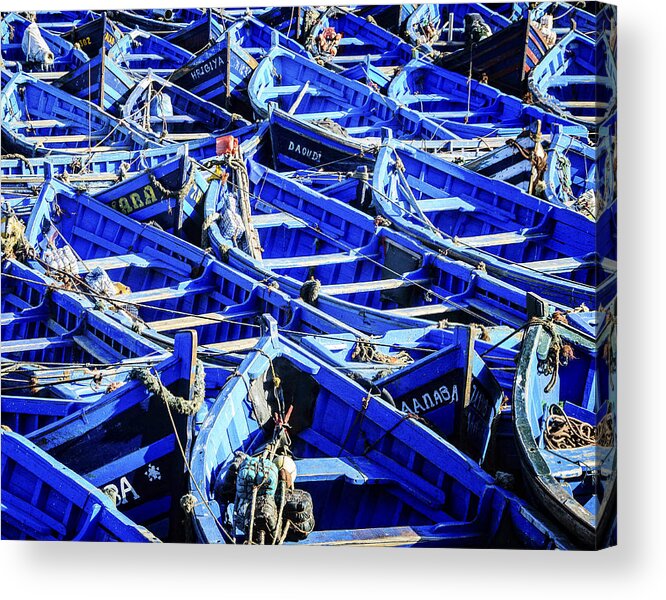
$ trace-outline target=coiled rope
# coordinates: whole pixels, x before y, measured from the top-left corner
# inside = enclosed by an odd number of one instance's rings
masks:
[[[351,356],[352,360],[360,362],[370,362],[382,364],[387,364],[400,366],[404,366],[412,363],[413,359],[406,350],[401,350],[398,354],[392,355],[384,353],[377,349],[372,342],[365,340],[358,340],[354,346]]]

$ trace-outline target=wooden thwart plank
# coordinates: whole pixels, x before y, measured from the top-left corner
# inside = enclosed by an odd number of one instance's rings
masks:
[[[210,344],[200,346],[200,348],[224,352],[238,352],[251,350],[259,343],[260,339],[259,337],[252,337],[239,340],[235,340]]]
[[[291,268],[319,266],[333,264],[349,263],[358,260],[359,256],[348,253],[333,253],[320,255],[289,257],[283,258],[263,259],[263,266],[270,269],[281,268]]]
[[[526,235],[516,232],[503,232],[501,233],[459,238],[458,241],[462,244],[478,248],[514,244],[519,244],[527,241],[531,241],[548,238],[547,234],[530,234]]]
[[[410,280],[404,279],[385,279],[381,280],[343,284],[324,285],[321,289],[322,292],[333,296],[356,293],[380,291],[390,290],[417,285],[423,286],[429,283],[427,279]]]
[[[196,315],[160,320],[147,323],[149,327],[158,332],[179,330],[217,323],[225,322],[230,319],[238,320],[238,315],[226,316],[220,312],[211,312],[196,316]]]

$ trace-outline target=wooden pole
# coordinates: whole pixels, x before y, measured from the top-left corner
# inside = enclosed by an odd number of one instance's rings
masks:
[[[226,85],[225,96],[226,97],[225,102],[228,107],[230,101],[231,91],[231,39],[230,34],[227,28],[226,37],[226,68],[225,81]]]
[[[102,45],[100,51],[101,62],[100,69],[99,92],[99,107],[104,111],[104,93],[105,71],[105,42],[103,39]]]

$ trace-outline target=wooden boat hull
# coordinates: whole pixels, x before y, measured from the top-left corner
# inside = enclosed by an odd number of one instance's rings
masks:
[[[184,27],[165,36],[165,40],[193,53],[197,53],[218,39],[224,33],[224,28],[211,9],[206,9],[202,17]]]
[[[64,39],[77,46],[90,58],[96,57],[103,48],[105,53],[116,43],[121,36],[121,34],[117,27],[107,18],[106,12],[102,12],[100,16],[90,21],[79,25],[61,36]]]
[[[363,164],[371,166],[376,158],[377,146],[360,143],[350,138],[344,138],[321,126],[305,123],[272,105],[269,109],[270,138],[271,138],[274,166],[278,170],[293,169],[325,168],[338,171],[352,171]]]
[[[78,99],[65,92],[20,72],[7,80],[3,71],[3,89],[0,98],[0,111],[3,115],[2,128],[2,148],[9,153],[17,153],[25,157],[46,156],[55,151],[60,154],[80,155],[111,150],[124,150],[133,151],[156,147],[158,143],[150,140],[91,104]]]
[[[105,488],[115,495],[118,509],[136,522],[146,527],[160,539],[175,541],[182,539],[180,498],[186,490],[186,472],[180,446],[186,445],[188,417],[174,407],[168,407],[166,399],[152,393],[136,375],[127,385],[87,408],[33,433],[29,437],[34,444],[82,476],[97,488]],[[195,382],[196,334],[183,332],[176,337],[173,356],[155,367],[154,372],[164,386],[177,396],[189,399],[193,398]],[[88,452],[92,443],[96,452]]]
[[[187,147],[183,146],[175,157],[135,175],[98,193],[93,197],[140,222],[152,222],[167,231],[193,239],[200,232],[203,220],[200,204],[207,186],[205,179],[200,175],[187,153]]]
[[[149,68],[158,75],[167,78],[175,70],[183,66],[194,57],[192,53],[155,35],[138,30],[129,32],[117,41],[108,52],[108,56],[124,69],[136,76],[145,76]]]
[[[373,180],[375,204],[385,217],[402,229],[430,245],[443,249],[450,255],[466,261],[483,262],[488,272],[520,289],[537,292],[546,299],[562,306],[574,307],[584,304],[589,308],[606,305],[615,297],[615,248],[611,228],[600,247],[594,222],[574,211],[546,203],[521,192],[504,182],[491,180],[463,168],[402,145],[398,153],[403,170],[395,170],[389,143],[380,150]],[[520,231],[519,237],[477,237],[466,238],[464,232],[481,231],[472,224],[495,214],[501,197],[510,205],[515,205],[520,221],[515,223],[515,229]],[[481,195],[492,198],[493,209],[480,209]],[[607,227],[613,216],[607,211],[602,214],[601,226]],[[460,211],[477,215],[468,223],[460,219]],[[527,262],[522,252],[531,246],[535,252]],[[501,226],[506,233],[509,220],[504,219]],[[470,189],[478,190],[473,197],[469,195]],[[437,180],[443,182],[444,188],[437,186]],[[448,197],[455,198],[449,203],[443,199]],[[459,205],[460,197],[468,204]],[[530,238],[531,233],[542,238]],[[545,224],[553,218],[552,226]]]
[[[49,49],[53,54],[53,62],[48,67],[43,64],[28,63],[22,47],[22,42],[26,29],[31,24],[28,20],[15,13],[4,15],[0,25],[0,37],[2,49],[2,57],[4,68],[14,72],[18,70],[33,72],[39,77],[48,78],[57,77],[59,73],[64,73],[77,68],[88,60],[87,55],[67,41],[40,26],[40,32]]]
[[[466,15],[470,13],[475,13],[481,16],[494,34],[510,25],[510,20],[493,10],[494,5],[459,3],[461,4],[423,4],[417,7],[410,15],[405,24],[404,36],[412,45],[419,46],[424,44],[438,48],[443,47],[449,50],[458,48],[465,44],[464,20]]]
[[[597,337],[580,336],[562,326],[534,323],[527,332],[521,353],[514,390],[514,428],[517,446],[527,485],[536,499],[567,531],[571,537],[588,549],[601,548],[615,515],[616,495],[615,431],[616,409],[614,362],[615,347],[613,317],[599,312],[596,328]],[[589,446],[568,445],[551,448],[546,437],[548,426],[547,419],[556,414],[567,415],[567,420],[576,419],[594,428],[593,444]],[[560,342],[573,349],[573,358],[560,365],[558,373],[548,372],[541,366],[552,340],[553,330],[561,337]],[[610,418],[610,438],[600,430],[604,417]],[[606,358],[597,358],[597,349],[602,347]],[[586,368],[590,374],[585,377]]]
[[[276,44],[303,55],[307,54],[300,44],[252,17],[248,16],[230,25],[224,34],[213,46],[201,53],[173,74],[171,81],[195,94],[201,98],[226,108],[231,108],[248,118],[253,117],[251,108],[248,104],[247,85],[254,70],[263,56]]]
[[[532,513],[531,509],[508,492],[494,486],[491,479],[476,464],[415,421],[408,418],[289,342],[278,340],[275,334],[265,336],[256,352],[249,354],[240,369],[259,406],[271,405],[271,396],[259,391],[277,375],[284,383],[285,407],[295,400],[292,390],[298,389],[299,401],[292,412],[290,433],[297,472],[295,486],[310,493],[314,503],[315,530],[302,543],[332,545],[428,545],[450,547],[520,546],[543,547],[565,547],[569,544]],[[197,500],[192,520],[198,540],[205,543],[229,543],[236,533],[224,517],[227,504],[216,490],[237,450],[252,454],[262,451],[262,442],[270,442],[273,426],[246,409],[248,388],[236,377],[224,390],[203,425],[192,452],[193,494]],[[422,478],[433,467],[442,485],[427,484]],[[464,510],[452,509],[456,502],[464,502]],[[344,502],[335,499],[338,492],[346,498]],[[444,497],[441,492],[442,486],[450,491]],[[503,518],[502,532],[496,527]],[[271,363],[277,371],[272,376]],[[372,498],[372,512],[367,508]]]
[[[158,541],[146,530],[138,526],[116,510],[111,500],[102,492],[20,435],[3,430],[0,434],[2,438],[2,539],[11,540],[64,541],[109,541],[142,543]]]
[[[126,100],[136,82],[112,60],[103,54],[99,54],[80,67],[72,71],[54,83],[54,85],[78,98],[91,102],[114,116],[119,116],[122,103]]]
[[[558,128],[570,134],[586,138],[589,134],[587,128],[561,115],[553,115],[539,107],[524,103],[512,96],[480,82],[468,79],[467,75],[452,72],[421,59],[412,61],[393,79],[388,89],[388,95],[398,102],[422,113],[464,138],[472,137],[471,133],[476,130],[478,137],[496,136],[505,137],[518,135],[525,128],[535,129],[539,121],[542,134],[551,134]]]
[[[576,31],[571,31],[554,47],[545,55],[543,59],[530,73],[528,80],[529,89],[535,101],[546,110],[580,124],[584,125],[593,130],[613,115],[617,105],[616,90],[616,70],[615,59],[605,37],[595,42]]]
[[[528,90],[527,79],[529,73],[542,59],[549,49],[544,37],[529,18],[515,23],[479,42],[472,44],[471,48],[462,48],[437,60],[437,65],[467,76],[471,70],[474,79],[480,80],[485,72],[491,85],[506,93],[522,98]]]

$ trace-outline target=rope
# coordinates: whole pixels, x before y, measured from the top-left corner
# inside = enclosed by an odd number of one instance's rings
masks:
[[[392,365],[405,366],[413,362],[413,358],[404,350],[400,351],[397,355],[392,355],[386,354],[376,349],[373,343],[369,341],[358,340],[354,346],[350,359],[360,362],[371,362],[381,364],[388,364]]]
[[[566,414],[558,404],[551,404],[549,409],[544,428],[543,438],[546,449],[551,450],[561,450],[579,448],[595,445],[606,447],[612,447],[614,440],[614,424],[612,415],[608,412],[600,421],[596,427]]]
[[[551,342],[546,357],[537,359],[537,373],[548,376],[552,377],[544,389],[544,393],[549,393],[554,388],[557,381],[560,366],[566,366],[570,360],[575,359],[573,349],[569,344],[564,344],[556,329],[555,322],[564,317],[557,317],[553,315],[552,319],[531,318],[530,325],[541,325],[551,337]]]
[[[12,213],[8,215],[5,231],[0,238],[2,252],[6,258],[15,258],[23,262],[27,258],[31,257],[35,255],[35,251],[25,235],[25,225]]]
[[[184,185],[179,189],[170,189],[166,187],[156,178],[152,172],[149,173],[151,184],[156,187],[163,196],[169,198],[174,198],[179,201],[183,201],[193,186],[195,179],[195,168],[192,166],[189,173],[188,178]]]
[[[202,407],[205,397],[205,373],[202,361],[196,361],[195,380],[193,386],[193,397],[191,400],[176,396],[165,387],[157,374],[153,374],[149,368],[136,369],[132,369],[129,374],[130,379],[141,381],[141,382],[151,394],[163,400],[166,405],[182,414],[189,415],[194,415]]]
[[[221,214],[214,212],[206,217],[202,224],[201,245],[202,249],[206,249],[211,246],[210,239],[209,231],[211,227],[215,222],[219,220]]]
[[[29,159],[23,155],[18,153],[13,153],[11,154],[5,154],[1,157],[3,160],[8,159],[6,160],[13,159],[17,159],[23,162],[28,168],[30,174],[34,174],[34,170],[32,165]]]
[[[165,403],[168,415],[172,426],[179,450],[190,479],[197,491],[213,520],[220,531],[232,544],[236,544],[234,537],[226,531],[226,530],[218,520],[209,504],[193,474],[179,435],[176,424],[171,411],[171,408],[168,403]]]

